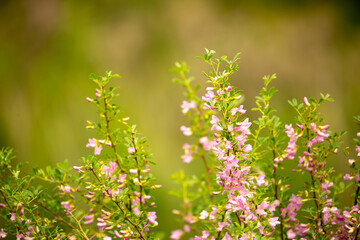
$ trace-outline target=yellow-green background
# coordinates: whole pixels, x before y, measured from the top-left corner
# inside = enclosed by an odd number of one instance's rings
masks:
[[[320,92],[329,93],[336,99],[335,103],[326,104],[321,110],[333,130],[349,129],[347,140],[351,139],[358,130],[352,121],[352,116],[360,113],[360,1],[306,1],[254,0],[250,1],[230,0],[135,0],[119,1],[101,0],[0,0],[0,145],[15,147],[19,161],[29,161],[31,166],[44,166],[68,159],[74,165],[79,164],[79,157],[93,153],[84,147],[93,133],[85,129],[86,119],[95,119],[95,107],[85,101],[85,97],[94,95],[94,85],[87,79],[90,72],[101,74],[109,69],[123,77],[113,83],[119,87],[120,96],[118,102],[124,111],[147,138],[157,164],[153,169],[159,183],[165,187],[158,192],[159,229],[168,232],[177,226],[170,211],[179,204],[166,194],[174,186],[169,179],[170,174],[183,167],[180,159],[182,145],[186,139],[179,131],[180,126],[187,123],[179,107],[183,99],[181,87],[171,82],[172,74],[168,71],[175,61],[186,60],[192,67],[192,74],[196,76],[196,83],[205,83],[201,71],[208,68],[194,57],[203,54],[205,47],[216,50],[219,55],[233,55],[238,51],[242,52],[239,71],[232,79],[234,85],[244,90],[246,96],[245,109],[251,109],[255,96],[262,84],[261,76],[277,72],[278,78],[274,83],[280,92],[273,100],[285,122],[293,121],[293,113],[287,103],[288,98],[318,97]],[[343,158],[334,164],[344,171],[349,171]],[[200,166],[195,163],[189,166]]]

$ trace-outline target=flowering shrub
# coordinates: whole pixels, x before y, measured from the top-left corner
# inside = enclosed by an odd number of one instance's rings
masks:
[[[201,161],[205,167],[201,175],[187,176],[183,169],[171,176],[181,186],[170,194],[183,200],[182,209],[173,211],[184,227],[171,232],[170,239],[360,239],[359,227],[360,223],[360,169],[356,161],[360,156],[360,133],[357,134],[355,154],[348,162],[350,171],[343,176],[336,175],[334,169],[327,165],[327,159],[336,157],[341,152],[348,154],[348,148],[342,146],[342,137],[345,133],[332,132],[317,110],[321,104],[332,99],[327,95],[321,95],[319,100],[305,97],[301,103],[294,99],[289,102],[294,110],[295,123],[283,124],[269,102],[277,90],[269,85],[277,76],[264,76],[264,85],[256,99],[256,107],[251,110],[259,114],[258,119],[250,120],[246,115],[242,93],[231,85],[229,80],[238,67],[238,54],[231,60],[224,56],[218,59],[213,58],[215,52],[207,50],[201,60],[210,65],[211,71],[205,74],[209,84],[203,97],[196,96],[197,87],[191,85],[192,77],[187,76],[189,69],[186,63],[176,63],[172,71],[181,76],[174,81],[184,86],[186,99],[181,105],[182,111],[190,121],[179,129],[190,140],[183,145],[184,153],[181,158],[184,163],[189,164],[193,161]],[[95,96],[86,100],[99,108],[99,122],[89,121],[87,128],[97,130],[97,136],[90,139],[86,147],[92,150],[93,154],[83,159],[80,166],[69,167],[66,161],[54,168],[48,167],[44,169],[34,168],[34,175],[26,175],[21,172],[22,164],[13,165],[11,161],[14,157],[12,149],[4,148],[0,153],[0,214],[6,221],[5,228],[0,229],[0,238],[15,235],[19,239],[160,239],[161,235],[155,228],[158,224],[151,193],[162,185],[155,185],[155,180],[150,171],[151,155],[146,149],[146,141],[129,122],[129,117],[120,117],[120,108],[111,102],[116,95],[115,88],[109,86],[110,79],[120,77],[109,72],[103,77],[93,75],[89,76],[97,85]],[[354,190],[352,206],[342,208],[339,203],[339,195],[344,193],[346,189]],[[287,167],[296,160],[297,166],[289,176],[307,180],[297,186],[291,186]],[[360,116],[355,119],[360,125]]]
[[[120,108],[111,102],[116,95],[114,87],[108,87],[109,82],[112,78],[120,76],[108,73],[103,77],[93,75],[89,76],[98,86],[95,93],[95,98],[87,98],[87,101],[97,106],[99,110],[99,122],[88,121],[87,128],[97,130],[98,138],[91,138],[86,147],[95,149],[93,155],[82,159],[82,166],[67,167],[67,162],[60,164],[55,168],[34,169],[34,175],[20,176],[21,163],[15,166],[11,165],[12,149],[3,149],[0,156],[1,186],[0,193],[1,215],[8,220],[6,229],[1,229],[0,238],[5,237],[9,234],[16,234],[17,239],[91,239],[95,238],[108,240],[113,238],[134,239],[150,239],[155,238],[156,233],[150,230],[158,225],[156,213],[153,208],[155,203],[151,197],[152,191],[162,186],[154,184],[154,179],[150,172],[151,156],[146,149],[146,140],[139,135],[134,124],[130,126],[128,117],[120,118]],[[37,184],[39,180],[48,183],[47,187],[42,187]]]
[[[182,170],[172,176],[182,187],[177,191],[172,191],[173,195],[183,200],[183,209],[173,211],[183,223],[183,228],[172,232],[171,239],[179,239],[185,236],[197,239],[359,239],[360,217],[359,202],[360,173],[355,160],[351,158],[348,163],[352,171],[344,175],[345,185],[335,174],[335,170],[327,165],[327,158],[347,149],[341,146],[341,138],[346,132],[336,133],[329,130],[330,126],[325,124],[318,111],[319,106],[326,101],[333,101],[329,96],[321,94],[320,100],[305,97],[302,103],[298,103],[296,99],[289,101],[296,115],[296,123],[283,125],[269,102],[277,90],[269,84],[275,79],[276,75],[263,77],[264,85],[256,99],[256,107],[251,109],[260,115],[256,120],[250,121],[242,104],[242,93],[229,84],[229,79],[237,69],[238,54],[231,61],[225,56],[214,60],[215,51],[206,50],[206,54],[199,58],[210,65],[210,73],[204,73],[210,86],[206,88],[206,94],[200,98],[195,94],[197,89],[191,86],[192,77],[185,76],[189,70],[186,63],[177,63],[172,70],[181,77],[174,81],[184,86],[186,100],[181,104],[182,111],[189,119],[188,126],[182,126],[180,130],[191,139],[183,145],[184,153],[181,160],[188,165],[191,161],[202,161],[204,165],[203,175],[188,177]],[[294,190],[288,183],[289,178],[284,177],[285,161],[298,161],[298,167],[292,171],[306,180],[300,190]],[[354,204],[344,209],[339,209],[338,195],[353,185],[355,187]],[[356,139],[357,146],[355,150],[360,158],[359,140]],[[356,117],[359,124],[360,117]]]

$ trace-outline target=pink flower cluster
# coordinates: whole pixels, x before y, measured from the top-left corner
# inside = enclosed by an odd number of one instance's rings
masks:
[[[289,203],[290,202],[286,208],[281,209],[281,215],[285,220],[287,222],[294,222],[289,228],[287,232],[287,236],[289,239],[293,239],[297,237],[305,236],[307,233],[309,229],[307,225],[301,223],[296,219],[297,213],[300,209],[303,204],[302,200],[304,200],[302,198],[293,194],[292,193],[292,197],[289,199]]]
[[[227,203],[225,208],[222,212],[218,212],[216,207],[210,214],[204,209],[201,213],[199,219],[216,223],[216,231],[220,232],[224,231],[224,239],[232,239],[228,232],[227,227],[230,227],[230,220],[225,221],[221,221],[221,215],[232,212],[239,216],[239,221],[246,225],[250,222],[256,221],[258,225],[258,230],[261,235],[265,234],[264,230],[266,226],[263,225],[265,218],[272,232],[279,223],[278,217],[272,217],[273,213],[278,205],[278,200],[271,204],[264,200],[259,205],[253,202],[255,192],[258,187],[267,186],[264,175],[254,177],[251,173],[251,165],[246,163],[249,162],[248,156],[252,151],[252,146],[246,143],[248,135],[250,135],[250,129],[251,123],[247,118],[242,121],[238,122],[238,114],[243,114],[246,112],[241,105],[230,110],[231,117],[222,121],[215,115],[211,115],[211,130],[214,131],[214,141],[209,141],[205,136],[199,140],[205,150],[211,150],[221,164],[216,175],[218,184],[222,189],[221,193],[227,196]],[[204,110],[216,109],[222,98],[226,98],[226,91],[218,90],[215,95],[212,91],[214,89],[207,89],[208,91],[202,99],[205,101],[204,106]],[[214,237],[210,238],[209,232],[203,231],[201,236],[196,236],[195,239],[213,239]],[[247,239],[246,234],[240,239]]]

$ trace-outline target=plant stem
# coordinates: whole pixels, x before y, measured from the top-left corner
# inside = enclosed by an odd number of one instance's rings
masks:
[[[35,203],[39,205],[39,206],[43,208],[53,215],[58,217],[62,222],[72,229],[76,229],[77,228],[73,226],[62,218],[63,217],[59,216],[60,215],[53,212],[53,211],[46,206],[42,204],[42,203],[35,200],[34,201]]]
[[[93,168],[90,168],[90,169],[100,184],[104,189],[109,196],[112,201],[114,202],[121,211],[124,216],[124,219],[130,223],[136,230],[139,234],[141,239],[145,240],[145,239],[137,225],[131,221],[131,219],[127,217],[125,211],[120,205],[118,201],[116,201],[111,197],[110,197],[109,190],[102,182],[96,174]]]
[[[224,222],[226,212],[228,211],[226,209],[223,214],[221,222]],[[220,240],[220,238],[222,230],[220,231],[218,231],[217,238],[215,239]]]
[[[81,233],[85,238],[85,239],[89,240],[89,239],[86,234],[82,228],[81,224],[72,213],[72,212],[69,213],[70,215],[75,221],[79,227]]]
[[[131,131],[131,140],[135,150],[134,154],[134,158],[136,162],[137,166],[137,170],[139,183],[140,199],[140,211],[142,211],[142,193],[143,191],[141,181],[141,171],[138,160],[137,154],[138,152],[135,141],[134,133],[135,132]]]
[[[119,157],[117,152],[116,145],[115,146],[114,142],[111,137],[109,123],[110,123],[110,119],[108,118],[107,109],[108,105],[107,100],[107,98],[104,98],[104,112],[106,127],[106,133],[109,140],[114,151],[116,159],[116,161],[121,171],[124,172],[121,166]],[[105,92],[105,89],[102,85],[102,91]]]
[[[208,165],[204,154],[202,152],[201,157],[202,159],[205,167],[206,169],[206,181],[210,197],[212,205],[214,203],[213,199],[213,195],[211,191],[211,185],[210,180],[211,170]]]

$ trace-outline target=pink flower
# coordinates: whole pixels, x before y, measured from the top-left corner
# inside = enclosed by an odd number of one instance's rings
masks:
[[[234,108],[230,110],[231,115],[234,116],[235,116],[237,112],[241,113],[242,114],[246,113],[246,110],[243,109],[243,105],[240,105],[238,108]]]
[[[194,240],[203,240],[208,238],[209,236],[209,232],[207,231],[202,231],[202,235],[203,234],[201,237],[197,236],[195,236]]]
[[[227,149],[232,149],[232,146],[231,141],[226,141],[225,144],[225,146],[223,146]]]
[[[0,233],[0,238],[6,238],[7,234],[3,229],[2,227]]]
[[[303,102],[308,106],[310,106],[310,104],[307,98],[308,97],[304,97]]]
[[[356,182],[360,182],[360,174],[356,174],[358,175],[355,175],[355,178]]]
[[[351,165],[356,162],[354,159],[349,159],[348,161],[349,165]]]
[[[80,172],[81,173],[85,173],[83,172],[85,171],[81,170],[82,166],[78,167],[79,166],[73,166],[73,169]]]
[[[92,99],[88,97],[85,99],[89,102],[93,102],[93,99]]]
[[[218,226],[217,230],[220,231],[222,231],[225,226],[229,225],[228,222],[218,222]]]
[[[17,234],[16,236],[17,240],[22,240],[20,239],[24,237],[24,235],[22,234]]]
[[[212,102],[212,101],[214,97],[214,92],[210,90],[207,90],[209,91],[205,94],[206,95],[202,97],[202,100],[206,102]]]
[[[187,143],[186,142],[183,146],[184,153],[185,154],[181,156],[181,157],[184,163],[190,163],[193,159],[193,155],[192,157],[193,152],[191,150],[191,145],[190,145]]]
[[[287,238],[292,239],[294,239],[296,237],[296,233],[291,229],[287,232]]]
[[[189,102],[187,101],[183,101],[182,105],[181,106],[183,114],[185,114],[191,109],[197,108],[196,107],[196,102],[194,101]]]
[[[324,192],[330,193],[331,191],[327,189],[333,186],[333,183],[331,182],[325,181],[327,182],[325,182],[321,184],[322,190]]]
[[[10,221],[15,221],[15,214],[17,213],[11,212],[10,211],[11,216]]]
[[[105,165],[102,166],[102,168],[101,172],[106,174],[106,178],[114,176],[113,175],[113,174],[115,171],[117,167],[117,164],[114,162],[110,161],[109,163],[109,167]]]
[[[137,174],[137,169],[129,169],[129,173],[133,174]]]
[[[136,206],[133,210],[134,214],[137,216],[139,216],[140,212],[140,211]]]
[[[220,120],[216,117],[218,116],[212,115],[212,120],[209,122],[213,125],[211,129],[213,132],[214,130],[218,131],[222,131],[223,129],[218,125],[219,121]]]
[[[347,180],[348,181],[353,179],[353,177],[349,174],[348,173],[344,175],[344,180]]]
[[[133,154],[134,154],[136,150],[135,149],[134,147],[129,147],[128,150],[128,154],[132,155]]]
[[[114,233],[115,237],[120,238],[121,238],[121,234],[119,232],[115,230]]]
[[[244,146],[243,151],[243,152],[248,153],[252,151],[252,146],[249,144],[248,144]]]
[[[186,126],[181,126],[180,129],[185,136],[191,136],[192,135],[192,131],[191,128],[185,127]]]
[[[261,185],[267,186],[267,182],[265,180],[265,175],[261,175],[257,177],[257,185],[259,186],[263,186]]]
[[[355,150],[358,152],[357,156],[360,157],[360,146],[357,146]]]
[[[96,89],[95,92],[95,94],[97,98],[101,97],[101,91],[98,89]]]
[[[174,240],[178,240],[181,239],[182,234],[183,236],[183,231],[181,230],[175,230],[171,232],[171,234],[170,239]]]
[[[156,221],[157,215],[156,217],[156,212],[149,212],[147,216],[148,219],[150,224],[154,225],[158,225],[158,222]]]
[[[212,144],[207,137],[201,137],[199,140],[201,145],[202,145],[205,151],[210,151],[212,147],[213,144]]]
[[[89,225],[93,224],[94,219],[94,215],[85,215],[84,217],[86,221],[84,223],[85,225]]]
[[[248,118],[246,118],[243,122],[239,123],[236,123],[237,127],[236,126],[235,130],[241,132],[246,135],[250,135],[251,134],[249,130],[250,125],[251,127],[251,121],[250,123]]]
[[[274,217],[269,219],[269,223],[273,230],[274,228],[275,230],[276,225],[278,225],[281,223],[278,221],[279,217]]]
[[[69,202],[67,201],[65,202],[61,202],[61,204],[64,208],[68,210],[71,209],[71,206]]]
[[[89,143],[85,146],[88,148],[95,148],[94,154],[96,155],[100,155],[102,148],[102,147],[98,140],[94,138],[90,139],[89,138]]]
[[[106,236],[102,239],[105,240],[112,240],[112,238],[108,236]]]
[[[209,213],[207,211],[203,210],[200,214],[199,220],[200,219],[206,219],[209,215]]]

